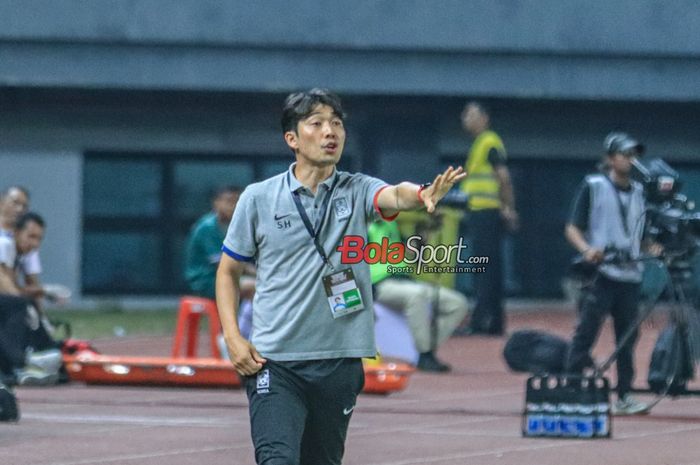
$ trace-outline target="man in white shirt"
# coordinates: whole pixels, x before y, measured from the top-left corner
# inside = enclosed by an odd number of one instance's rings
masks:
[[[30,203],[30,196],[28,190],[24,187],[15,185],[7,188],[0,192],[0,237],[11,237],[16,226],[18,218],[28,211]],[[26,285],[38,289],[42,287],[39,278],[42,268],[38,248],[22,256],[18,264]]]
[[[23,272],[22,263],[27,256],[37,251],[43,239],[45,224],[44,220],[38,214],[30,212],[22,215],[17,221],[13,234],[0,236],[0,293],[24,297],[33,300],[42,296],[43,292],[40,287],[32,284],[21,285],[18,280],[18,270]]]
[[[19,384],[50,384],[55,383],[60,364],[46,373],[33,367],[27,367],[27,347],[36,347],[36,340],[41,342],[40,350],[50,349],[55,352],[55,344],[43,327],[38,313],[29,302],[44,292],[31,286],[21,286],[17,280],[17,270],[24,256],[38,249],[43,238],[45,224],[42,218],[34,213],[26,213],[17,219],[15,231],[10,235],[4,234],[0,237],[0,371],[7,375],[15,375]]]

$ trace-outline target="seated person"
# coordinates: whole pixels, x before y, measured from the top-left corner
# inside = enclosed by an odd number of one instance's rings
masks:
[[[454,330],[467,314],[468,306],[466,297],[459,292],[442,286],[417,281],[410,276],[389,273],[386,264],[378,263],[370,265],[372,281],[375,292],[375,301],[394,309],[403,311],[409,325],[419,357],[416,368],[423,371],[444,372],[450,371],[450,367],[436,358],[435,351],[440,344],[450,337]],[[368,241],[379,243],[386,237],[390,243],[402,242],[396,222],[375,222],[369,226]],[[433,330],[432,313],[436,312],[435,330]],[[405,265],[398,264],[392,266],[401,267]],[[437,308],[433,307],[437,302]]]
[[[221,256],[223,241],[241,192],[240,188],[233,186],[226,186],[216,190],[212,199],[212,211],[201,217],[193,226],[187,240],[185,263],[185,278],[191,292],[195,295],[215,300],[215,291],[216,273]],[[246,323],[252,317],[250,302],[255,292],[255,269],[251,264],[246,269],[246,276],[241,281],[241,313],[239,317],[242,333],[246,329],[250,330],[250,324]]]
[[[30,204],[30,195],[28,190],[21,186],[11,186],[0,192],[0,236],[13,236],[18,219],[28,211]],[[38,249],[21,256],[19,263],[19,270],[26,285],[38,289],[42,288],[39,278],[42,271],[41,263]]]
[[[58,379],[58,371],[61,367],[59,346],[51,337],[45,326],[45,320],[31,302],[43,296],[43,290],[36,286],[23,286],[19,285],[17,266],[26,255],[38,249],[43,238],[45,224],[42,218],[34,213],[26,213],[18,219],[12,236],[3,235],[0,239],[0,368],[5,376],[14,376],[19,384],[54,384]]]
[[[29,193],[25,188],[18,186],[11,186],[0,192],[0,236],[12,236],[17,222],[18,218],[28,211],[29,205]]]

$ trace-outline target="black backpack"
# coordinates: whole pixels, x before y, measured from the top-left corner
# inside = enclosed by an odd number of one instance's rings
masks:
[[[668,386],[668,394],[674,396],[680,395],[686,392],[687,381],[694,378],[694,368],[691,358],[687,332],[678,327],[675,323],[670,322],[659,335],[652,353],[649,367],[648,382],[650,390],[658,394],[664,392]]]
[[[19,410],[15,395],[7,388],[4,384],[0,383],[0,421],[4,421],[6,422],[19,420]]]
[[[570,344],[561,337],[538,330],[517,330],[510,336],[503,350],[503,356],[507,364],[513,371],[537,374],[555,374],[564,372],[566,358],[568,353]]]

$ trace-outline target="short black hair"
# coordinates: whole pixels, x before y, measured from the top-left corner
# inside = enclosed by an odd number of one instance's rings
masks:
[[[239,186],[233,185],[223,185],[225,186],[220,186],[214,189],[211,193],[211,200],[215,200],[221,196],[221,195],[231,193],[235,193],[239,194],[243,191]]]
[[[43,218],[38,214],[34,212],[27,212],[19,217],[16,223],[15,227],[17,231],[23,230],[29,223],[33,222],[39,225],[40,227],[45,228],[45,222]]]
[[[332,108],[334,114],[342,120],[344,120],[346,116],[343,110],[340,98],[335,94],[326,89],[314,88],[308,91],[299,92],[288,95],[285,101],[282,113],[281,122],[283,133],[290,131],[296,131],[298,122],[308,117],[319,104],[326,105]]]

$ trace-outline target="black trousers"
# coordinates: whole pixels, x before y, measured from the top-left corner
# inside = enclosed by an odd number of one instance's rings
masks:
[[[257,375],[246,377],[245,382],[249,403],[252,439],[255,449],[256,464],[261,465],[341,465],[347,430],[357,397],[364,384],[364,372],[361,359],[339,359],[293,362],[277,362],[269,360]]]
[[[6,374],[10,374],[13,369],[25,367],[25,352],[28,342],[28,330],[26,322],[28,301],[23,298],[4,294],[0,294],[0,371]]]
[[[500,334],[505,330],[505,324],[503,304],[503,277],[502,240],[504,233],[504,227],[499,209],[487,209],[470,212],[469,225],[471,233],[473,247],[472,256],[488,257],[489,261],[483,273],[475,273],[474,278],[474,288],[476,301],[470,322],[470,327],[473,331]]]
[[[591,287],[585,289],[581,297],[578,321],[567,362],[567,371],[571,373],[580,373],[590,362],[590,351],[598,336],[602,325],[607,314],[612,316],[616,340],[618,344],[625,333],[636,322],[638,311],[640,284],[634,283],[614,281],[599,274]],[[620,398],[630,391],[634,375],[634,358],[633,353],[638,334],[636,329],[619,352],[616,362],[618,379],[617,392]]]

